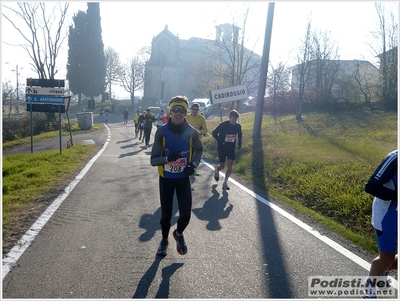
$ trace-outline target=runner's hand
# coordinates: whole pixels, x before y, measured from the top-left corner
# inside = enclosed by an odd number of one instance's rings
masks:
[[[237,150],[239,150],[241,148],[241,144],[238,144]]]
[[[186,176],[190,176],[194,174],[195,169],[193,165],[192,164],[188,164],[188,166],[184,168],[184,170],[183,171]]]
[[[177,159],[182,157],[182,156],[181,152],[171,152],[168,156],[167,161],[168,159],[168,162],[176,161]]]

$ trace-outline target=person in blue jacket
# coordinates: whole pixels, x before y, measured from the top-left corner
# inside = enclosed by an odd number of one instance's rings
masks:
[[[398,150],[394,150],[387,155],[372,174],[366,183],[364,189],[366,192],[374,196],[372,208],[372,216],[371,223],[375,230],[377,245],[378,243],[379,255],[372,261],[368,277],[365,283],[373,283],[375,277],[388,275],[391,269],[397,269],[397,245],[398,241],[397,234],[398,224],[397,197],[398,193],[397,188],[397,177],[398,167],[397,162]],[[369,298],[376,298],[376,294],[375,287],[369,286],[370,290],[366,297]]]
[[[192,192],[190,178],[193,174],[201,159],[203,148],[198,132],[187,123],[186,116],[189,103],[187,97],[183,96],[175,96],[169,101],[170,113],[170,117],[166,125],[160,127],[156,130],[153,147],[152,148],[150,162],[152,166],[158,166],[159,180],[159,186],[161,209],[161,219],[160,221],[162,236],[159,247],[157,251],[157,255],[163,256],[167,255],[168,239],[170,229],[173,210],[173,204],[174,194],[176,194],[178,204],[179,216],[177,223],[177,227],[173,232],[173,236],[177,244],[177,252],[181,255],[187,254],[187,247],[184,238],[183,233],[189,223],[191,217],[192,201]]]

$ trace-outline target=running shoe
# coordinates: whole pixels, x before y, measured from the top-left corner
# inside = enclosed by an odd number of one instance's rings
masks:
[[[176,241],[177,245],[177,252],[181,255],[185,255],[187,252],[187,246],[186,246],[183,234],[182,234],[178,236],[177,231],[178,230],[174,230],[173,232],[173,236]]]
[[[214,178],[217,182],[219,179],[219,172],[217,168],[215,168],[214,177]]]
[[[168,240],[166,239],[161,239],[159,247],[156,254],[160,256],[166,256],[168,253],[167,249],[168,245]]]
[[[229,190],[230,188],[227,183],[228,182],[224,182],[222,186],[223,189],[225,190]]]
[[[196,170],[195,168],[194,172],[194,176],[199,176],[199,174]]]

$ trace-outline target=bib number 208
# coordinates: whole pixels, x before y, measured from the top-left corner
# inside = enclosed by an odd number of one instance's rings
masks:
[[[174,166],[169,166],[169,172],[176,173],[182,172],[182,166],[176,165]]]

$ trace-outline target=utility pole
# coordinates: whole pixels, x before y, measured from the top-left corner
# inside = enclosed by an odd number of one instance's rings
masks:
[[[257,99],[256,106],[254,123],[253,130],[253,136],[259,135],[261,131],[262,120],[263,110],[264,98],[266,87],[266,81],[268,69],[271,37],[274,9],[274,2],[270,2],[268,8],[267,20],[266,25],[264,43],[260,74]]]
[[[18,89],[19,91],[18,76],[18,65],[16,66],[17,74],[17,113],[19,113],[19,93]]]
[[[16,102],[17,100],[16,109],[17,113],[19,113],[19,78],[18,65],[16,65],[16,69],[11,71],[16,71]]]

